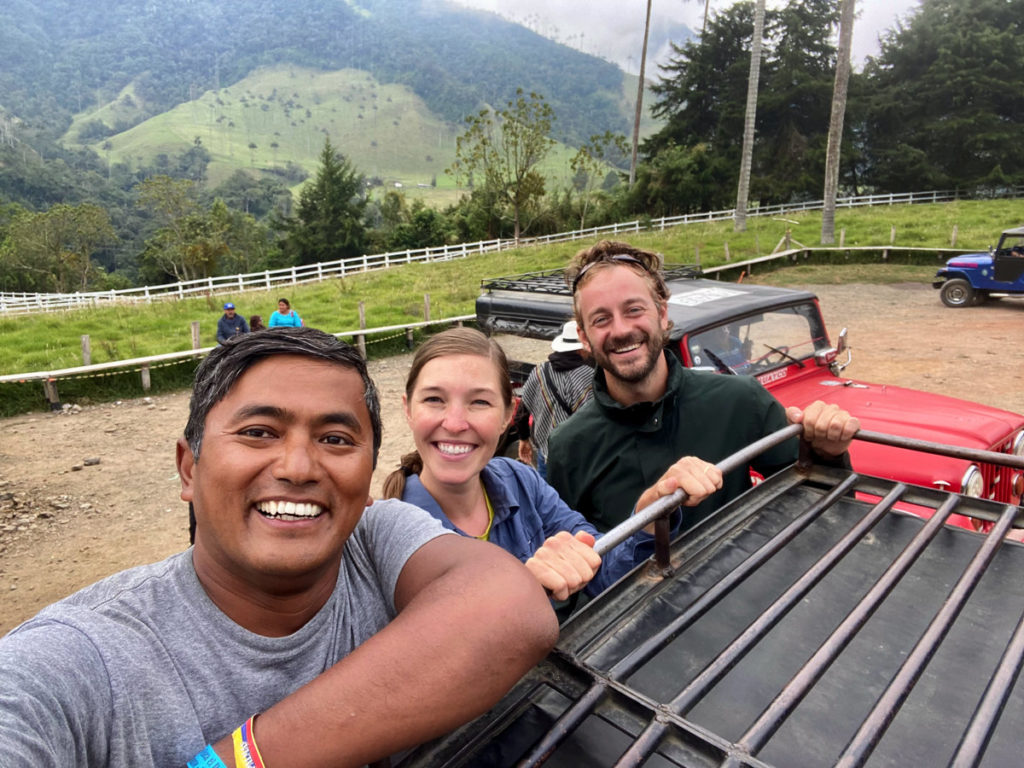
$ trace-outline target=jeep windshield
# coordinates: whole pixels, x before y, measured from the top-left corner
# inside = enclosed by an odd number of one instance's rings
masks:
[[[998,254],[1013,253],[1016,255],[1024,255],[1024,227],[1006,230],[1002,234],[998,247],[996,250]]]
[[[802,368],[809,364],[814,365],[815,352],[827,350],[830,346],[817,309],[813,304],[803,304],[759,313],[711,327],[689,335],[685,342],[693,368],[743,375],[757,375],[781,366],[796,365]]]

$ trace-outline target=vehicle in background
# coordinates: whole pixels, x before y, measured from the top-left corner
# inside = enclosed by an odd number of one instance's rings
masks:
[[[939,290],[942,302],[949,307],[964,307],[983,303],[989,299],[1024,295],[1024,226],[1003,231],[997,246],[987,252],[961,255],[948,260],[945,266],[938,271],[932,285]]]
[[[669,347],[687,367],[730,375],[755,376],[783,405],[803,408],[816,400],[835,403],[859,418],[865,430],[972,449],[1024,456],[1024,415],[964,400],[900,387],[858,381],[840,375],[852,358],[845,328],[834,345],[830,342],[816,295],[808,291],[743,283],[736,284],[702,279],[694,267],[666,267],[665,274],[671,294],[667,309],[672,324]],[[933,455],[859,441],[851,447],[851,462],[858,472],[1019,506],[1024,492],[1024,471],[954,456]],[[552,339],[571,314],[571,297],[560,269],[483,281],[483,292],[476,302],[477,323],[486,333],[501,332]],[[968,528],[986,525],[955,514],[949,522]]]

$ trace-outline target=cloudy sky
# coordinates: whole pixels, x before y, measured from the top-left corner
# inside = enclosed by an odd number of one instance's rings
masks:
[[[646,0],[451,0],[458,4],[496,12],[509,19],[522,23],[540,33],[591,53],[595,53],[616,62],[625,69],[634,73],[638,71],[643,29]],[[857,6],[859,17],[854,29],[854,64],[858,69],[865,56],[877,53],[877,37],[918,5],[918,0],[859,0]],[[682,24],[699,31],[702,23],[705,3],[701,0],[652,0],[652,40],[676,39]],[[648,60],[663,61],[668,52],[667,45],[662,45],[659,50],[650,50]],[[710,0],[711,10],[728,7],[733,0]],[[648,78],[656,74],[648,70]],[[774,0],[768,0],[769,8]]]

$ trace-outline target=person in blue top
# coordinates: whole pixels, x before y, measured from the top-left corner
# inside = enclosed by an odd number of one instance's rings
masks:
[[[278,302],[278,309],[271,314],[268,327],[272,328],[277,327],[302,327],[303,323],[298,313],[291,309],[290,303],[287,298],[280,298]]]
[[[453,328],[428,339],[417,351],[408,376],[403,404],[417,451],[402,457],[401,467],[387,477],[383,490],[384,498],[399,498],[427,511],[456,533],[492,542],[519,558],[556,600],[564,600],[584,587],[590,596],[601,591],[653,553],[653,537],[642,531],[606,554],[604,563],[593,549],[597,530],[581,515],[568,507],[532,466],[494,455],[498,442],[512,415],[512,389],[507,360],[500,346],[475,329]],[[689,494],[688,505],[697,504],[720,487],[722,477],[714,466],[690,456],[673,466],[639,498],[637,509],[680,487]]]

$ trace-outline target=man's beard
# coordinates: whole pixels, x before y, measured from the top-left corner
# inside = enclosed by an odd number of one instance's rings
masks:
[[[601,350],[594,348],[592,352],[597,364],[605,371],[607,375],[625,383],[634,384],[642,381],[648,377],[654,369],[663,349],[663,344],[661,338],[653,338],[646,334],[640,332],[616,339],[610,339]],[[646,357],[636,362],[625,365],[620,365],[613,360],[613,352],[608,351],[631,346],[635,344],[640,344],[642,349],[646,350]]]

